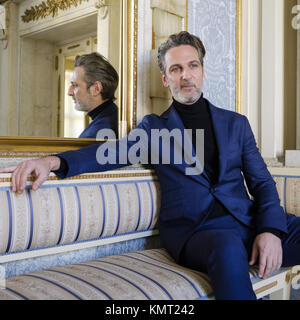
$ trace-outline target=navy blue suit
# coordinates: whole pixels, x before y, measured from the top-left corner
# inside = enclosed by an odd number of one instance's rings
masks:
[[[186,175],[186,169],[192,166],[186,163],[165,165],[161,163],[152,164],[156,172],[161,185],[162,198],[159,219],[159,229],[162,242],[165,247],[177,262],[181,262],[181,255],[187,242],[200,231],[206,231],[206,235],[199,239],[199,246],[206,246],[206,241],[210,239],[207,235],[207,230],[211,229],[212,221],[207,218],[211,206],[216,198],[226,207],[230,214],[217,220],[218,228],[222,228],[223,222],[228,230],[236,229],[243,240],[252,241],[256,229],[271,228],[279,230],[284,234],[288,233],[287,222],[287,216],[281,207],[275,184],[257,148],[256,143],[247,118],[237,113],[218,108],[209,103],[209,107],[219,152],[219,177],[217,183],[212,187],[205,171],[199,175]],[[96,159],[97,145],[92,145],[79,150],[58,154],[68,163],[68,171],[64,174],[57,174],[62,178],[86,172],[93,172],[110,170],[123,166],[119,164],[109,164],[99,165]],[[160,116],[152,114],[145,116],[140,124],[130,133],[129,137],[138,129],[143,129],[150,138],[151,129],[165,129],[172,130],[178,128],[183,132],[184,128],[181,120],[173,105]],[[254,298],[248,274],[248,257],[237,252],[233,255],[234,265],[242,266],[246,289],[238,290],[241,297]],[[227,284],[217,277],[213,282],[213,287],[216,292]],[[128,149],[135,143],[128,140]],[[148,153],[150,154],[150,139],[148,139]],[[210,259],[206,252],[203,257]],[[248,196],[247,188],[253,199]],[[171,144],[171,153],[175,152]],[[223,238],[221,236],[221,242],[226,243]],[[120,142],[116,142],[117,150]],[[240,259],[245,262],[243,267]],[[235,233],[230,231],[230,237]],[[219,298],[225,297],[220,294]],[[226,290],[230,290],[227,285]]]

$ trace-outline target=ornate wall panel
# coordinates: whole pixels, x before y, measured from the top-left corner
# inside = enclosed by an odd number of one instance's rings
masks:
[[[234,111],[238,109],[236,102],[236,55],[237,57],[236,46],[237,0],[189,0],[188,30],[201,38],[207,51],[207,55],[204,64],[206,79],[203,90],[205,97],[218,107]]]

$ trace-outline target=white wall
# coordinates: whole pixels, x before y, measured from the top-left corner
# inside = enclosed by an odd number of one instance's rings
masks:
[[[18,135],[18,113],[16,109],[18,94],[18,86],[16,85],[18,62],[18,49],[19,51],[18,42],[18,21],[17,17],[18,13],[18,5],[11,2],[6,5],[9,22],[9,29],[7,47],[6,43],[0,42],[0,47],[0,118],[7,121],[1,121],[0,131],[0,135]]]
[[[287,88],[292,84],[287,82],[287,72],[290,67],[286,63],[293,63],[286,60],[286,54],[287,50],[293,50],[294,47],[288,48],[287,34],[286,30],[288,21],[285,18],[285,0],[243,0],[242,39],[243,52],[242,57],[242,111],[249,119],[261,152],[268,164],[273,165],[278,165],[277,160],[282,158],[285,152],[286,136],[286,132],[288,128],[287,117],[290,117],[289,121],[293,120],[290,115],[287,115],[287,108],[294,108],[294,106],[285,103],[287,94],[295,94]],[[291,77],[288,81],[293,81]],[[290,126],[294,125],[290,121]]]

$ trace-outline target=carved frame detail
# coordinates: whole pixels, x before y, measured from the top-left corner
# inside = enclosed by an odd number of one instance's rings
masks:
[[[58,15],[59,10],[63,11],[68,9],[74,6],[76,7],[84,1],[87,2],[90,0],[48,0],[42,2],[38,5],[33,6],[32,5],[30,9],[26,9],[24,13],[21,17],[23,22],[27,23],[32,21],[36,21],[40,19],[43,19],[52,14],[52,18]]]

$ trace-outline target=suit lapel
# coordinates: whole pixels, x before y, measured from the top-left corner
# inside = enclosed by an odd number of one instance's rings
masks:
[[[227,161],[228,138],[228,122],[223,113],[222,110],[216,107],[209,102],[208,102],[212,118],[212,122],[218,148],[219,156],[219,175],[218,182],[224,174],[226,169]]]

